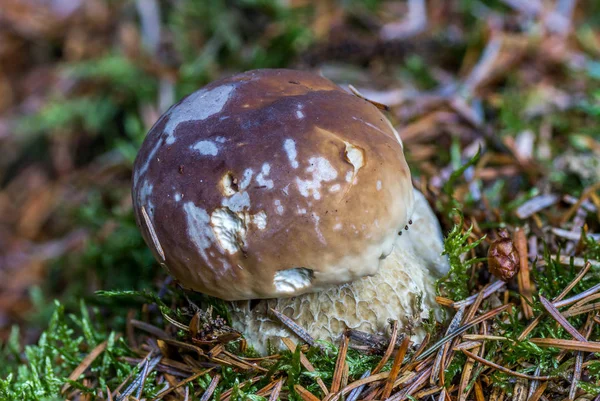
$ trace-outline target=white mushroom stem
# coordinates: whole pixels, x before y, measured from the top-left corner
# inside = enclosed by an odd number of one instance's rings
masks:
[[[233,327],[242,332],[248,341],[260,352],[265,352],[268,339],[276,348],[281,346],[280,338],[295,335],[277,320],[269,310],[273,308],[286,315],[305,329],[314,339],[336,342],[346,327],[376,334],[386,333],[389,319],[398,321],[401,329],[412,332],[414,341],[420,342],[424,331],[418,327],[421,319],[429,317],[430,310],[439,310],[435,300],[435,280],[448,270],[448,261],[442,256],[443,242],[439,224],[423,195],[415,190],[415,208],[410,227],[399,235],[392,253],[383,261],[377,274],[346,284],[329,288],[323,291],[289,298],[262,300],[251,309],[251,301],[233,302],[232,315]]]

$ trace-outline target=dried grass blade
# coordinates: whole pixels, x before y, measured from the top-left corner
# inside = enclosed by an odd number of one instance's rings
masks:
[[[126,377],[122,383],[113,391],[112,395],[113,397],[118,393],[119,393],[126,383],[130,380],[133,375],[135,371],[135,369],[133,369]],[[153,351],[150,351],[144,358],[137,363],[136,368],[139,368],[143,366],[151,356]]]
[[[578,383],[581,379],[583,364],[584,353],[580,351],[576,353],[574,368],[574,371],[569,392],[569,400],[574,400],[578,389]],[[589,339],[594,326],[595,321],[592,315],[588,315],[588,319],[587,319],[583,329],[582,334],[586,340]]]
[[[141,380],[137,387],[135,398],[140,400],[142,393],[145,382],[150,370],[150,363],[146,363],[141,373]]]
[[[474,365],[475,364],[471,360],[467,360],[463,368],[461,376],[461,380],[459,386],[459,401],[465,401],[470,391],[467,387],[469,383]],[[480,291],[476,299],[468,311],[465,316],[465,321],[469,321],[473,319],[480,305],[483,300],[483,291]],[[483,350],[481,345],[475,348],[474,352],[478,352]]]
[[[418,392],[414,395],[414,398],[419,399],[417,400],[425,399],[437,393],[442,391],[443,387],[435,386],[436,387],[432,387],[425,389],[424,389]]]
[[[106,385],[107,399],[107,401],[113,401],[112,393],[111,392],[108,386],[109,385]]]
[[[505,395],[504,391],[498,388],[494,388],[492,391],[492,392],[489,397],[489,401],[503,401]]]
[[[569,391],[569,395],[568,400],[574,400],[576,396],[576,393],[578,389],[578,384],[581,378],[582,373],[583,357],[583,352],[579,351],[576,355],[574,367],[574,371]]]
[[[463,349],[471,350],[472,349],[480,347],[483,343],[479,341],[466,341],[461,343],[460,343],[453,347],[454,352],[455,351],[459,351]]]
[[[575,303],[572,307],[573,308],[578,308],[592,301],[596,301],[594,300],[600,299],[600,294],[598,293],[589,296]]]
[[[170,338],[169,334],[163,330],[155,326],[145,322],[134,319],[132,319],[128,322],[134,327],[147,332],[158,338]]]
[[[145,358],[142,367],[142,371],[122,393],[116,398],[116,401],[122,401],[128,398],[140,385],[143,379],[143,372],[147,372],[148,368],[149,360]]]
[[[502,336],[489,335],[475,334],[465,334],[462,336],[463,340],[478,341],[507,341],[514,342],[512,339]]]
[[[536,380],[532,380],[530,384],[528,393],[527,397],[529,397],[526,399],[530,399],[533,394],[534,394],[536,390],[539,386],[540,382]],[[534,373],[535,376],[539,376],[541,371],[541,367],[538,365]]]

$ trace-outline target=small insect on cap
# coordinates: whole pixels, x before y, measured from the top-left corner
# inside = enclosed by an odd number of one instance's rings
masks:
[[[397,233],[408,223],[413,205],[413,193],[409,169],[404,157],[400,138],[383,114],[371,103],[344,91],[327,79],[307,72],[277,69],[250,71],[214,82],[188,96],[169,109],[149,131],[134,165],[133,201],[137,222],[147,243],[158,260],[184,287],[227,300],[288,297],[314,291],[376,273],[381,260],[391,252]]]

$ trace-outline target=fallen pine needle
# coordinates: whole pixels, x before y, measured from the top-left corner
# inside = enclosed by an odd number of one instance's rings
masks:
[[[306,357],[302,351],[300,351],[300,361],[303,366],[310,372],[315,372],[316,370],[310,361]],[[289,338],[282,338],[282,341],[284,344],[292,353],[296,351],[296,346],[293,341]],[[323,392],[326,397],[330,393],[326,386],[322,379],[318,375],[316,378],[317,383]]]
[[[342,376],[345,369],[346,363],[346,358],[348,347],[349,341],[349,337],[345,334],[344,334],[341,345],[339,349],[334,372],[330,393],[337,393],[341,386],[342,380]]]
[[[576,339],[583,342],[587,341],[584,336],[583,336],[573,327],[553,304],[541,295],[539,297],[543,307],[547,310],[550,315],[570,334]]]
[[[555,339],[549,338],[530,338],[529,341],[541,347],[553,347],[561,349],[578,351],[593,352],[600,352],[600,342],[593,342],[589,341],[585,342],[574,340]]]
[[[284,324],[289,328],[299,337],[312,347],[314,346],[318,346],[315,341],[306,330],[296,323],[291,319],[275,309],[271,308],[271,312]]]
[[[373,370],[373,374],[379,373],[383,368],[388,361],[392,354],[395,346],[398,334],[398,321],[393,322],[391,338],[385,353],[381,360]]]
[[[296,391],[304,401],[320,401],[319,398],[318,398],[305,388],[298,384],[294,384],[294,388]]]
[[[279,397],[283,384],[284,379],[279,379],[276,384],[272,391],[268,401],[276,401]]]
[[[550,376],[533,376],[516,372],[485,359],[467,350],[463,349],[462,352],[468,357],[480,363],[492,368],[513,376],[529,380],[533,380],[546,381],[554,378]]]
[[[80,375],[84,373],[87,369],[94,361],[107,347],[108,340],[105,340],[93,349],[81,362],[73,371],[68,378],[69,380],[74,381],[78,379]],[[63,393],[70,387],[70,383],[66,382],[60,392]]]
[[[220,376],[221,375],[217,374],[212,379],[208,387],[201,397],[200,401],[208,401],[212,396],[220,380]]]

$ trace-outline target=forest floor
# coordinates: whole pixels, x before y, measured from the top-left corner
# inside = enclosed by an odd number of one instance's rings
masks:
[[[51,2],[4,0],[0,9],[0,357],[0,400],[89,400],[160,399],[241,401],[246,400],[446,400],[600,400],[600,4],[571,0],[544,1],[480,0],[336,1],[278,0],[210,1],[159,1],[57,0]],[[228,312],[212,299],[182,292],[155,263],[134,222],[130,191],[131,165],[147,131],[169,105],[214,79],[241,71],[266,67],[286,67],[317,71],[346,89],[351,84],[369,99],[389,106],[386,113],[401,135],[414,183],[429,199],[443,227],[452,272],[438,283],[438,303],[444,307],[446,321],[424,320],[429,335],[421,345],[408,344],[392,323],[384,341],[359,343],[351,332],[340,333],[340,343],[310,347],[299,342],[291,322],[288,350],[260,357],[238,337],[222,339],[217,334]],[[517,275],[505,283],[490,275],[488,253],[506,231],[506,244],[518,252]]]

